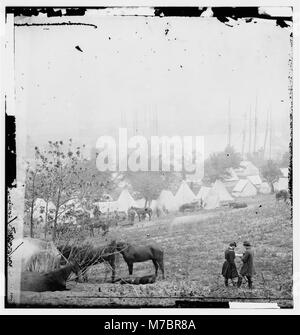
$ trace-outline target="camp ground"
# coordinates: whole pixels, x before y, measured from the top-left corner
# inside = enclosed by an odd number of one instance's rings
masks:
[[[215,294],[227,298],[228,292],[223,289],[223,282],[220,276],[220,264],[223,260],[224,245],[233,238],[241,245],[241,239],[252,231],[251,239],[256,241],[256,252],[261,255],[257,263],[258,271],[263,272],[263,276],[255,277],[255,289],[251,293],[251,297],[259,297],[263,295],[266,285],[278,298],[289,299],[290,291],[277,290],[278,286],[287,281],[290,276],[292,259],[290,248],[291,239],[289,218],[290,206],[288,195],[288,179],[281,170],[273,186],[265,179],[262,173],[247,176],[249,171],[255,173],[254,164],[246,164],[211,182],[202,179],[197,185],[192,181],[176,178],[174,184],[160,190],[152,189],[153,198],[147,199],[131,185],[120,183],[117,190],[90,204],[88,199],[72,199],[61,206],[56,240],[52,238],[51,229],[52,221],[48,218],[48,234],[45,233],[45,226],[36,222],[34,226],[34,238],[29,237],[29,226],[24,227],[25,237],[17,242],[20,246],[16,249],[13,259],[15,263],[20,265],[27,277],[31,273],[55,273],[66,267],[66,271],[74,265],[66,263],[67,250],[74,250],[83,257],[81,265],[85,263],[83,281],[78,281],[79,275],[73,274],[66,283],[68,299],[62,291],[59,296],[55,293],[43,292],[38,296],[33,292],[22,291],[22,302],[31,304],[37,301],[41,304],[53,303],[83,305],[87,295],[93,295],[100,288],[102,293],[114,297],[123,292],[124,296],[130,294],[130,285],[136,285],[135,291],[136,297],[147,296],[147,303],[151,302],[150,296],[165,294],[174,297],[189,290],[206,297]],[[144,247],[148,256],[154,245],[164,251],[163,266],[165,277],[161,277],[160,270],[157,276],[153,274],[156,268],[151,267],[145,255],[145,262],[135,263],[132,276],[128,278],[128,267],[118,252],[127,245]],[[281,242],[283,233],[286,240],[276,261],[269,264],[267,272],[264,272],[263,264],[270,258],[263,253],[264,248],[274,249],[274,241],[268,231],[277,231]],[[35,211],[44,208],[47,202],[39,197],[35,205]],[[204,262],[197,262],[198,254],[209,261],[211,270],[207,271]],[[215,244],[221,251],[215,255],[211,254],[209,244]],[[242,290],[235,293],[243,299],[249,292]],[[278,191],[287,191],[282,200],[276,196]],[[99,300],[89,300],[90,305],[99,307]],[[101,305],[106,306],[111,302],[101,299]],[[121,305],[125,302],[116,297],[114,301]],[[205,280],[200,273],[204,271],[208,274]],[[278,263],[283,270],[277,275]],[[265,220],[270,214],[275,220]],[[138,300],[131,300],[130,304],[138,304]],[[183,286],[181,290],[175,289],[179,284]],[[110,250],[108,255],[103,254],[104,250]],[[202,277],[200,286],[195,284]],[[276,272],[276,280],[270,279]],[[258,242],[263,238],[263,247]],[[49,208],[56,209],[51,203]],[[100,256],[91,263],[96,255]],[[217,233],[222,229],[222,234]],[[165,304],[162,300],[161,307]],[[80,297],[76,296],[80,291]],[[240,173],[235,171],[241,169]]]
[[[93,308],[124,308],[183,307],[188,303],[244,301],[269,301],[293,308],[293,232],[292,209],[297,192],[292,192],[291,141],[291,120],[292,108],[290,79],[293,75],[293,11],[291,6],[237,7],[178,7],[154,6],[83,8],[19,7],[7,6],[4,25],[5,57],[11,66],[5,68],[7,126],[8,172],[16,172],[16,176],[8,175],[7,206],[7,271],[19,279],[17,290],[22,307]],[[6,298],[13,300],[15,292],[8,281]],[[234,329],[229,322],[225,329]]]

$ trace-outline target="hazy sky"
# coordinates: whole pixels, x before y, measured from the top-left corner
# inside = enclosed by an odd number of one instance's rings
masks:
[[[258,146],[262,146],[267,113],[271,108],[275,145],[287,150],[289,135],[288,61],[290,54],[290,29],[277,27],[274,20],[256,20],[250,23],[240,20],[231,27],[224,25],[215,18],[204,18],[99,16],[94,11],[84,17],[56,18],[39,17],[18,19],[18,23],[25,22],[82,22],[95,24],[98,28],[87,26],[20,26],[15,28],[16,100],[17,112],[26,113],[26,130],[30,138],[30,145],[40,145],[49,140],[72,138],[79,143],[94,145],[100,135],[115,134],[120,125],[127,126],[131,132],[136,127],[139,134],[154,135],[158,129],[158,135],[204,135],[206,153],[224,148],[226,141],[229,100],[232,122],[232,142],[240,151],[244,118],[251,108],[253,114],[257,95],[258,127]],[[152,126],[156,114],[158,127]],[[83,52],[76,50],[78,45]]]

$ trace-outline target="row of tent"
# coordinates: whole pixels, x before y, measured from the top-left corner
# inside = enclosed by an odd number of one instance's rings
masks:
[[[175,195],[169,190],[162,190],[159,196],[156,200],[152,200],[150,206],[154,210],[159,209],[166,210],[170,212],[177,211],[181,205],[197,201],[201,202],[204,208],[211,209],[218,207],[223,203],[233,201],[234,197],[251,197],[257,195],[258,193],[267,194],[271,192],[271,188],[267,182],[263,182],[258,174],[241,178],[240,180],[235,174],[228,180],[234,183],[230,194],[226,186],[227,183],[218,180],[210,187],[202,186],[196,196],[186,182],[183,180]],[[141,199],[135,200],[127,189],[123,189],[119,197],[116,201],[107,201],[94,203],[98,206],[100,211],[104,213],[116,211],[126,211],[131,207],[144,207],[146,202],[145,199]],[[274,187],[275,191],[284,190],[288,190],[288,169],[282,169],[283,176],[278,181],[274,183]],[[44,200],[39,198],[35,201],[34,218],[41,217],[45,220],[45,208],[46,204]],[[82,204],[77,200],[70,200],[61,209],[62,213],[71,207],[76,211],[83,210]],[[52,212],[55,211],[55,206],[52,202],[48,202],[48,211]],[[40,208],[44,208],[43,212]]]

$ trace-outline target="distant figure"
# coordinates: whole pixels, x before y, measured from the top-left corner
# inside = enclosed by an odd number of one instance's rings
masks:
[[[242,256],[242,260],[243,264],[240,271],[240,276],[238,280],[238,287],[240,287],[242,283],[242,278],[245,276],[248,282],[248,288],[252,290],[252,282],[253,284],[252,278],[255,272],[253,263],[254,253],[251,247],[251,244],[247,241],[246,240],[243,244],[244,248],[245,246],[245,251]]]
[[[135,210],[132,209],[132,207],[128,209],[128,214],[127,212],[129,221],[133,226],[135,217],[136,213]]]
[[[235,262],[235,253],[234,249],[236,248],[236,244],[237,243],[233,242],[231,243],[230,243],[228,248],[225,251],[225,261],[223,264],[222,270],[222,274],[225,280],[225,286],[228,287],[228,281],[230,278],[232,282],[235,287],[236,284],[233,279],[239,277]]]

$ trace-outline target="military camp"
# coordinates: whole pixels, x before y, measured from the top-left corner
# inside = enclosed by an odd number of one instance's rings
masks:
[[[110,308],[119,313],[118,308],[168,308],[205,305],[210,307],[216,303],[227,305],[232,302],[271,303],[292,309],[293,305],[293,212],[296,206],[292,159],[295,143],[292,139],[293,103],[293,8],[288,6],[276,7],[199,7],[116,6],[83,8],[8,7],[3,38],[5,59],[10,61],[3,74],[6,121],[6,146],[8,162],[5,166],[7,176],[6,207],[6,300],[9,307],[17,308]]]

